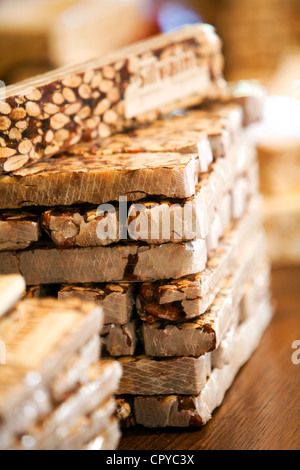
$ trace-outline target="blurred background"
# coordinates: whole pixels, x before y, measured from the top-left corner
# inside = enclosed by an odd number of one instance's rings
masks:
[[[256,78],[267,86],[269,94],[266,102],[264,122],[251,128],[250,134],[256,143],[260,159],[261,177],[261,189],[265,197],[264,210],[265,224],[269,238],[270,255],[274,266],[300,265],[300,19],[300,0],[190,0],[184,1],[154,0],[0,0],[0,78],[6,85],[63,65],[83,61],[103,55],[120,47],[155,34],[175,29],[181,25],[200,21],[214,24],[224,43],[225,65],[225,76],[229,81]]]

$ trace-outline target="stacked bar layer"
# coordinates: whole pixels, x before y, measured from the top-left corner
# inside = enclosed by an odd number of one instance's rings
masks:
[[[268,279],[269,273],[261,221],[258,188],[258,170],[255,152],[246,137],[244,126],[255,119],[247,107],[247,96],[238,105],[231,95],[222,103],[218,102],[158,119],[150,126],[137,128],[92,142],[81,143],[48,160],[42,160],[0,177],[0,274],[23,274],[29,286],[25,303],[52,291],[59,296],[58,302],[80,302],[86,298],[100,304],[104,314],[101,340],[105,356],[117,358],[113,367],[123,367],[123,376],[118,387],[118,414],[124,425],[139,424],[149,427],[180,426],[202,426],[222,400],[240,367],[246,362],[256,347],[271,316]],[[100,423],[105,415],[107,429],[115,429],[110,406],[101,394],[101,401],[95,403],[93,396],[85,398],[84,405],[93,407],[81,408],[74,418],[60,422],[59,404],[53,415],[49,410],[39,422],[33,422],[22,432],[18,431],[14,445],[29,448],[94,448],[99,441],[112,442]],[[70,357],[70,369],[58,374],[51,383],[51,397],[65,408],[73,410],[73,403],[65,405],[70,393],[72,398],[87,384],[93,383],[94,374],[102,377],[101,364],[87,368],[74,366]],[[12,227],[17,235],[12,239],[7,235]],[[256,312],[260,312],[261,320],[256,329],[257,317]],[[57,435],[64,436],[57,445]]]
[[[104,435],[103,448],[113,450],[117,447],[120,435],[115,416],[116,404],[113,396],[116,392],[121,374],[121,366],[115,362],[100,360],[100,341],[99,336],[103,321],[102,309],[93,303],[73,299],[61,301],[52,298],[38,299],[27,299],[12,305],[19,287],[19,298],[23,293],[24,280],[10,277],[1,279],[1,293],[12,300],[11,304],[0,319],[0,334],[1,342],[4,346],[5,357],[1,363],[0,386],[1,403],[0,408],[0,449],[35,450],[72,449],[88,448],[100,433]]]

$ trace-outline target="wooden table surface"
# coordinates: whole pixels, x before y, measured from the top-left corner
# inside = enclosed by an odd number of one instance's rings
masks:
[[[243,367],[225,398],[221,407],[214,412],[212,420],[204,427],[198,430],[149,430],[141,427],[124,431],[119,450],[262,450],[300,450],[300,365],[292,364],[292,343],[296,340],[300,340],[300,267],[290,268],[274,269],[272,273],[272,285],[273,297],[276,303],[276,312],[271,324],[266,332],[260,345],[248,363]]]

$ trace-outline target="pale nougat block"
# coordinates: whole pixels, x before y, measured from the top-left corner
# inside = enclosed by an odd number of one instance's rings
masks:
[[[52,449],[58,446],[62,437],[67,436],[76,425],[79,418],[93,412],[116,392],[122,372],[119,364],[115,361],[103,361],[91,366],[88,372],[88,382],[80,388],[59,405],[40,423],[31,428],[27,432],[23,434],[22,443],[29,448],[38,450],[47,449]]]
[[[132,356],[135,352],[138,341],[137,328],[138,330],[138,320],[133,320],[128,323],[124,325],[117,325],[113,324],[104,326],[101,333],[101,339],[103,346],[104,350],[112,357],[128,356]]]
[[[80,149],[74,155],[72,149],[67,153],[52,158],[44,162],[37,162],[28,168],[19,170],[8,175],[0,177],[0,209],[20,208],[26,206],[47,206],[51,207],[59,205],[65,206],[80,203],[100,204],[118,200],[122,196],[126,196],[128,201],[135,201],[147,196],[158,195],[173,198],[186,198],[194,195],[199,173],[199,160],[198,155],[174,153],[148,153],[101,155],[97,143],[81,144]]]
[[[228,275],[230,266],[240,254],[242,249],[247,245],[248,238],[251,234],[255,235],[261,229],[262,221],[259,213],[260,201],[254,200],[250,203],[248,211],[243,218],[234,225],[226,234],[222,240],[218,249],[211,254],[208,254],[208,259],[207,266],[203,272],[166,283],[151,284],[157,291],[156,296],[160,305],[174,302],[181,301],[203,297],[216,287],[222,279]],[[147,283],[146,288],[150,287]]]
[[[250,252],[248,251],[246,259],[242,262],[227,281],[225,285],[212,303],[208,310],[203,314],[198,315],[194,320],[190,320],[183,323],[158,322],[152,323],[143,322],[142,331],[146,354],[153,357],[188,356],[197,357],[207,352],[211,352],[217,349],[229,329],[231,324],[239,315],[239,305],[247,284],[256,273],[262,261],[266,255],[266,249],[263,236],[259,234]],[[187,317],[199,312],[199,300],[191,300],[185,302],[186,305]]]
[[[93,284],[79,285],[71,284],[62,286],[58,294],[59,299],[77,298],[83,300],[92,301],[100,305],[103,309],[104,321],[104,325],[108,325],[112,324],[119,325],[125,325],[130,321],[135,303],[135,289],[134,284],[120,283],[116,284]]]
[[[1,366],[0,387],[0,414],[1,418],[0,431],[0,448],[3,449],[7,447],[8,443],[12,440],[15,433],[22,433],[38,419],[40,419],[49,413],[52,407],[51,398],[48,389],[40,382],[40,378],[38,374],[30,373],[28,374],[26,370],[7,365]]]
[[[98,362],[101,354],[101,346],[99,334],[95,336],[83,347],[79,351],[73,358],[71,358],[63,371],[55,376],[50,383],[50,389],[53,400],[57,403],[64,401],[69,393],[73,393],[79,385],[87,384],[88,380],[88,368],[94,363]]]
[[[164,325],[158,322],[150,324],[144,322],[142,329],[143,339],[145,347],[145,351],[148,356],[159,357],[181,357],[185,356],[198,357],[208,352],[214,351],[218,347],[230,324],[235,314],[232,307],[232,299],[230,295],[220,293],[216,298],[214,302],[207,312],[191,322]]]
[[[41,232],[40,227],[39,219],[38,215],[23,211],[0,211],[0,251],[25,249],[39,240]]]
[[[247,361],[258,346],[265,330],[270,322],[272,315],[272,310],[268,301],[252,318],[242,324],[237,331],[235,338],[235,346],[234,354],[230,363],[220,369],[214,369],[206,385],[198,396],[180,396],[176,395],[162,396],[150,396],[146,397],[140,396],[134,398],[134,403],[133,412],[136,423],[150,428],[173,427],[197,427],[205,425],[211,418],[214,410],[221,405],[226,392],[231,386],[238,371]]]
[[[62,437],[62,440],[56,448],[56,450],[77,450],[82,448],[82,447],[101,433],[105,433],[107,428],[109,428],[111,419],[115,412],[116,408],[116,404],[114,399],[110,398],[103,404],[102,404],[88,416],[82,416],[74,427],[66,437]]]
[[[121,433],[119,427],[117,418],[112,418],[110,423],[106,430],[98,435],[80,450],[87,451],[98,451],[102,450],[103,451],[116,450],[119,444],[121,437]]]
[[[241,238],[231,236],[236,235],[235,228],[230,231],[227,240],[225,236],[219,251],[211,253],[205,270],[197,275],[176,281],[172,281],[168,284],[158,283],[145,283],[141,286],[137,299],[137,310],[142,320],[151,323],[158,321],[181,321],[197,317],[205,312],[224,285],[224,282],[229,275],[233,275],[236,282],[236,289],[242,285],[245,279],[249,279],[250,274],[256,266],[259,256],[264,255],[266,250],[260,230],[257,236],[257,225],[256,231],[244,233]],[[249,233],[253,234],[253,241],[249,242]],[[247,224],[243,228],[252,226]],[[203,294],[201,291],[203,281]],[[196,295],[200,290],[200,296]]]
[[[120,281],[145,281],[159,279],[179,278],[183,276],[201,271],[205,268],[207,257],[205,241],[201,239],[176,244],[169,243],[156,246],[152,245],[124,244],[102,247],[59,249],[49,247],[17,252],[0,252],[0,274],[22,273],[28,285],[71,283],[89,283],[94,282],[98,283]]]
[[[23,277],[19,275],[9,275],[5,276],[0,276],[0,317],[8,312],[18,301],[24,293],[26,288],[25,281]],[[0,337],[1,340],[1,334]]]
[[[35,394],[42,385],[47,386],[53,377],[57,375],[74,355],[96,332],[100,332],[102,324],[102,313],[101,308],[92,303],[82,302],[75,299],[62,302],[54,299],[36,299],[19,302],[11,314],[0,319],[0,335],[6,346],[6,365],[1,373],[0,380],[0,405],[1,427],[5,428],[9,425],[12,430],[20,425],[20,413],[22,409],[22,404],[25,398],[34,403],[35,408],[39,406],[35,401]]]
[[[119,358],[119,362],[122,366],[123,372],[118,391],[118,395],[154,395],[179,394],[198,395],[205,385],[207,380],[211,373],[211,362],[210,355],[207,354],[197,358],[188,357],[164,359],[161,360],[144,356]]]

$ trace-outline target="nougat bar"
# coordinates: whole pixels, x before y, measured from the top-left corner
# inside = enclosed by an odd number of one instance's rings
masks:
[[[162,152],[198,153],[200,160],[200,171],[207,171],[209,164],[214,160],[227,155],[230,147],[240,134],[242,129],[242,110],[240,106],[232,104],[225,104],[219,106],[215,105],[212,107],[207,106],[203,109],[199,110],[190,110],[183,112],[181,116],[169,115],[163,120],[159,120],[149,126],[118,134],[98,142],[99,150],[108,155],[109,153]]]
[[[0,251],[25,249],[35,242],[38,241],[41,233],[38,215],[25,211],[0,211]]]
[[[110,357],[131,356],[135,353],[136,348],[138,341],[137,329],[138,329],[138,320],[133,320],[125,325],[117,325],[113,324],[104,326],[101,333],[101,342],[102,342],[104,351],[109,354]]]
[[[209,354],[196,358],[188,357],[161,359],[150,358],[146,356],[128,357],[121,358],[118,360],[123,369],[123,373],[118,390],[118,395],[147,395],[186,394],[199,394],[204,387],[211,372],[211,359]]]
[[[71,284],[62,286],[58,294],[59,299],[77,298],[82,300],[91,301],[101,306],[104,318],[104,325],[108,325],[112,324],[117,325],[125,325],[130,322],[135,304],[135,289],[133,284],[119,283],[117,284],[93,284],[77,285]]]
[[[0,317],[8,312],[18,301],[25,292],[26,287],[24,278],[19,275],[8,275],[6,276],[0,276]],[[1,340],[1,333],[0,338]]]
[[[98,137],[103,138],[139,123],[154,121],[160,113],[168,112],[200,103],[206,98],[217,99],[226,85],[222,77],[223,61],[221,50],[221,42],[211,26],[201,24],[185,27],[171,34],[162,35],[124,48],[105,57],[77,65],[62,68],[6,88],[0,102],[0,173],[17,170],[44,157],[55,155],[81,140],[85,140]]]
[[[22,437],[22,445],[30,447],[35,450],[45,450],[53,448],[59,445],[60,438],[67,435],[77,423],[78,418],[93,412],[110,397],[117,389],[121,374],[121,366],[115,361],[103,361],[90,367],[88,374],[89,379],[87,383],[81,387],[60,404],[41,422],[30,428]]]
[[[119,427],[118,421],[115,417],[110,420],[109,426],[102,432],[93,439],[87,444],[83,446],[81,450],[86,451],[98,451],[103,450],[101,451],[117,450],[121,437],[121,433]]]
[[[199,315],[197,308],[201,299],[194,301],[190,301],[188,313],[195,316],[194,320],[189,320],[182,323],[175,323],[173,318],[170,323],[170,318],[158,320],[154,323],[143,322],[142,332],[145,349],[147,355],[160,357],[165,356],[191,356],[196,357],[205,353],[214,351],[219,345],[222,339],[229,329],[233,320],[239,316],[239,304],[243,296],[248,282],[260,271],[262,262],[265,262],[266,250],[263,236],[259,235],[255,241],[254,245],[248,256],[226,281],[208,309],[204,313]],[[172,313],[176,306],[169,306]]]
[[[37,409],[40,403],[35,401],[35,392],[38,387],[45,386],[60,372],[79,349],[84,346],[95,333],[100,331],[102,323],[102,313],[101,308],[92,303],[83,302],[73,299],[64,302],[53,299],[40,299],[26,300],[19,302],[10,314],[0,319],[0,336],[6,346],[6,365],[0,375],[0,414],[1,418],[0,433],[9,424],[10,430],[20,426],[20,414],[22,414],[22,403],[26,402],[26,397]]]
[[[116,408],[116,404],[114,399],[110,398],[103,404],[102,404],[94,411],[87,416],[80,417],[72,430],[67,435],[62,437],[59,444],[56,448],[56,450],[78,450],[88,443],[101,433],[105,433],[107,428],[109,428],[111,419],[115,412]]]
[[[177,324],[149,323],[144,322],[142,328],[142,333],[146,355],[157,357],[178,357],[185,356],[198,357],[206,353],[214,351],[219,345],[223,337],[227,332],[229,326],[236,314],[232,306],[232,298],[229,292],[223,291],[218,294],[210,308],[204,314],[193,320]]]
[[[223,158],[211,166],[210,171],[201,175],[201,181],[195,186],[195,195],[183,200],[171,199],[160,197],[138,201],[129,205],[125,217],[125,238],[143,241],[152,244],[158,244],[170,241],[176,243],[197,238],[206,238],[212,215],[224,192],[231,190],[234,186],[235,175],[233,171],[234,167],[230,159]],[[57,247],[86,246],[104,246],[120,241],[120,210],[112,204],[111,211],[104,212],[105,208],[99,207],[88,208],[84,206],[58,207],[47,210],[42,214],[41,221],[42,227],[47,231]]]
[[[88,380],[88,368],[99,360],[101,353],[101,346],[99,334],[97,334],[83,347],[79,350],[77,354],[69,360],[65,368],[51,380],[49,387],[51,392],[52,399],[57,403],[64,401],[69,394],[74,392],[79,385],[87,384]]]
[[[172,427],[197,427],[205,425],[211,418],[214,410],[221,405],[226,392],[231,386],[238,371],[248,360],[257,347],[272,317],[272,310],[268,301],[251,318],[240,326],[235,336],[235,346],[234,354],[230,363],[221,369],[215,368],[205,386],[199,395],[189,396],[177,395],[173,394],[168,396],[138,396],[134,398],[134,404],[132,410],[136,424],[151,428]]]
[[[18,170],[8,175],[0,176],[0,209],[9,209],[30,206],[44,206],[71,205],[85,202],[95,204],[107,203],[111,201],[116,201],[121,197],[126,197],[128,201],[136,201],[150,195],[158,195],[173,198],[186,198],[194,195],[199,174],[199,157],[195,154],[161,153],[116,154],[108,156],[97,154],[98,150],[97,144],[83,145],[83,152],[79,155],[72,155],[72,151],[52,158],[47,161],[38,162],[25,169]]]
[[[171,243],[163,244],[158,246],[153,245],[122,244],[105,247],[58,249],[50,247],[40,248],[16,252],[0,252],[0,274],[22,273],[28,285],[72,283],[97,283],[117,281],[145,281],[159,279],[179,278],[185,275],[199,272],[205,268],[207,257],[205,241],[198,239],[194,241],[175,244]]]
[[[140,288],[137,300],[137,310],[142,319],[149,322],[157,321],[160,319],[175,321],[186,317],[197,316],[204,313],[222,286],[222,281],[228,276],[233,273],[234,269],[241,265],[241,259],[247,260],[251,261],[251,257],[245,258],[249,253],[256,249],[260,250],[260,241],[257,241],[257,233],[261,228],[261,221],[255,208],[256,203],[241,220],[227,231],[218,248],[218,249],[208,254],[208,260],[205,269],[195,275],[185,277],[180,279],[167,282],[144,283]],[[249,242],[249,236],[252,236],[255,243],[251,240],[251,245]]]

